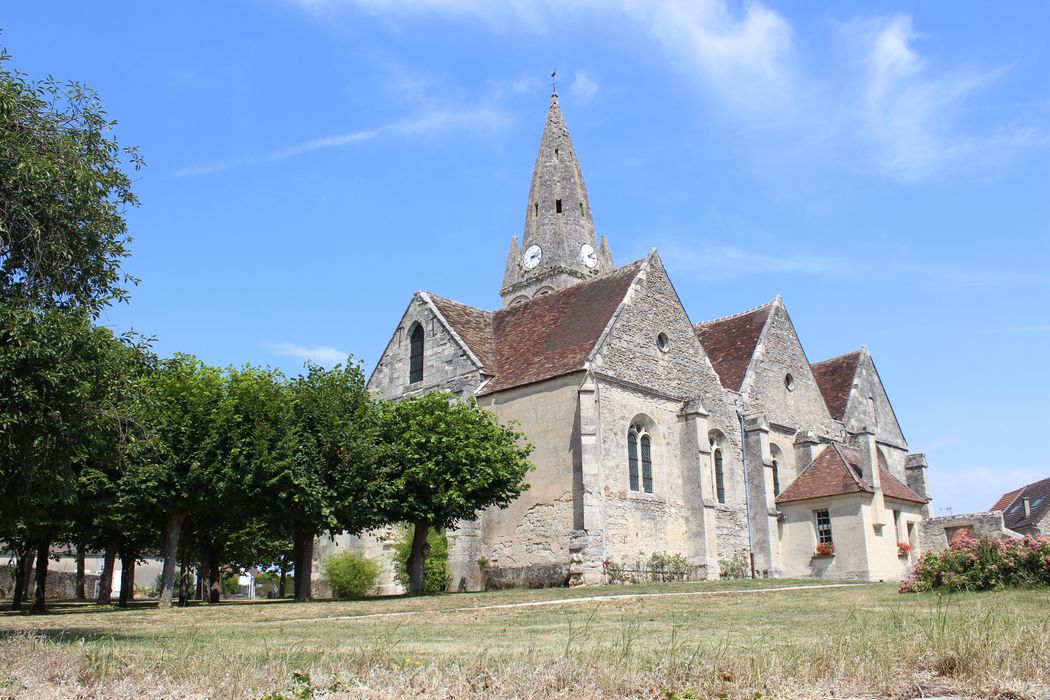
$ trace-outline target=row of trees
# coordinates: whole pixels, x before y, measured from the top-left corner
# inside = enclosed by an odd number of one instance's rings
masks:
[[[133,590],[134,562],[146,553],[163,553],[161,605],[172,605],[177,580],[184,600],[188,570],[202,571],[207,600],[217,599],[223,567],[292,565],[297,599],[309,601],[314,538],[326,532],[356,532],[395,521],[413,522],[415,535],[408,561],[412,591],[422,591],[428,529],[446,527],[491,505],[505,505],[523,490],[529,450],[518,434],[475,406],[438,393],[394,404],[372,400],[353,360],[330,371],[310,364],[302,375],[290,379],[266,367],[215,369],[186,354],[159,359],[142,337],[118,336],[95,323],[107,304],[125,301],[135,280],[121,270],[130,242],[124,215],[136,203],[130,173],[143,165],[137,151],[120,146],[96,94],[82,84],[32,80],[8,67],[9,57],[0,47],[0,541],[16,554],[15,609],[21,605],[35,560],[34,609],[44,609],[49,552],[59,543],[76,549],[81,570],[85,550],[105,552],[99,600],[108,603],[116,557],[123,561],[122,600]]]

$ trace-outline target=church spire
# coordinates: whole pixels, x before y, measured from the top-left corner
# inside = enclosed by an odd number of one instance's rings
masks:
[[[584,180],[570,136],[555,93],[552,97],[534,169],[527,207],[521,246],[522,253],[515,266],[508,262],[501,294],[505,305],[565,286],[611,268],[611,253],[599,249]]]

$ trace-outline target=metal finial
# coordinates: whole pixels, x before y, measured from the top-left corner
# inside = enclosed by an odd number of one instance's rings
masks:
[[[557,83],[555,79],[557,71],[556,72],[556,68],[551,74],[552,86],[552,96],[557,96]]]

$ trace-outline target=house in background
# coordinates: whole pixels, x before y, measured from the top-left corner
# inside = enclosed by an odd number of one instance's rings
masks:
[[[1050,536],[1050,477],[1004,494],[989,510],[1002,512],[1005,527],[1023,535]]]

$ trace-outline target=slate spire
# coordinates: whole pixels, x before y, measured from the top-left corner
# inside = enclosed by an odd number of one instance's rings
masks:
[[[514,266],[509,259],[501,292],[505,305],[548,291],[558,289],[611,268],[611,255],[607,246],[600,248],[597,240],[588,197],[580,166],[556,94],[553,93],[533,173],[520,248],[522,255]]]

